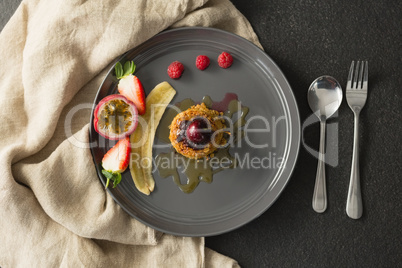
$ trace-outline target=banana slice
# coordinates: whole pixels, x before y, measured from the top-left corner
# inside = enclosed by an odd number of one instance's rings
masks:
[[[148,95],[146,99],[146,110],[145,114],[139,117],[139,122],[137,127],[133,134],[131,134],[130,139],[132,149],[130,159],[130,172],[136,187],[139,191],[147,195],[148,195],[154,190],[155,182],[152,173],[152,147],[154,140],[156,130],[168,104],[170,103],[176,93],[173,87],[167,82],[162,82],[155,87]]]

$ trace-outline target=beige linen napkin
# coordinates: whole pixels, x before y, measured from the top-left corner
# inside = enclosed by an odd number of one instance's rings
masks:
[[[0,264],[2,268],[13,267],[237,267],[237,262],[205,247],[203,238],[176,237],[158,232],[133,219],[118,206],[103,188],[97,176],[89,149],[82,145],[88,142],[90,106],[112,61],[121,54],[169,27],[204,26],[224,29],[238,34],[259,45],[258,40],[249,23],[228,0],[139,0],[135,1],[95,0],[25,0],[0,34],[0,97],[1,116],[0,133]]]

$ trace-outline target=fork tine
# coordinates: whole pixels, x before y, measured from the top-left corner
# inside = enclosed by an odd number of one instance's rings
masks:
[[[359,89],[363,88],[362,87],[363,79],[364,63],[366,62],[362,61],[361,60],[360,70],[358,79],[358,83],[356,88]]]
[[[357,87],[357,82],[359,70],[359,67],[360,61],[357,61],[354,74],[352,75],[354,76],[353,79],[352,88],[356,89]]]
[[[347,81],[347,85],[346,88],[349,89],[352,87],[353,69],[354,71],[354,61],[352,61],[350,68],[348,77]]]
[[[367,91],[368,85],[368,61],[366,61],[364,73],[363,82],[362,89]]]

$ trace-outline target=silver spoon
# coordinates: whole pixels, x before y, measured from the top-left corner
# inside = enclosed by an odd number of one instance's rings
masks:
[[[326,120],[334,114],[338,109],[342,101],[342,90],[340,85],[336,79],[330,76],[321,76],[312,82],[308,90],[308,102],[310,107],[314,113],[320,120],[320,140],[318,162],[316,178],[312,203],[312,207],[316,212],[321,213],[325,211],[327,207],[327,200],[325,174],[325,144]]]

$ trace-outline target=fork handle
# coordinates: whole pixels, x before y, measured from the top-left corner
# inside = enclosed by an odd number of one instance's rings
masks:
[[[353,219],[358,219],[362,216],[363,210],[362,199],[361,194],[360,183],[359,160],[359,114],[355,114],[354,127],[354,140],[352,161],[350,181],[347,199],[346,210],[348,216]]]
[[[321,213],[325,211],[327,207],[326,179],[325,174],[325,151],[326,121],[320,121],[320,140],[318,160],[316,178],[313,196],[312,205],[313,208],[316,212]]]

